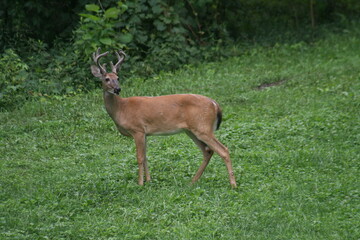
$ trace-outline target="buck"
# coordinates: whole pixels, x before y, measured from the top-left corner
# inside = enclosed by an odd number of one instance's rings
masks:
[[[201,150],[203,155],[203,160],[192,181],[194,184],[201,176],[215,151],[222,158],[225,163],[229,175],[230,185],[236,188],[236,182],[228,150],[223,144],[218,141],[214,135],[214,131],[219,128],[222,118],[222,112],[218,103],[210,98],[201,95],[189,94],[180,94],[150,97],[141,97],[137,96],[133,97],[123,98],[119,96],[121,90],[118,79],[118,71],[126,56],[124,52],[120,50],[115,52],[118,60],[116,64],[110,63],[112,72],[107,73],[105,64],[101,65],[99,61],[102,57],[107,56],[109,52],[100,53],[100,47],[93,55],[93,60],[96,65],[91,65],[91,71],[93,75],[101,80],[106,111],[115,123],[117,128],[122,135],[128,136],[134,139],[136,147],[136,154],[138,166],[138,185],[144,185],[144,173],[146,181],[150,181],[150,175],[146,155],[146,136],[175,134],[181,132],[185,132]]]

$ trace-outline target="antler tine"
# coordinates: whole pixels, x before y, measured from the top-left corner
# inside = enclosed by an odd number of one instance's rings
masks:
[[[115,53],[118,59],[118,62],[114,65],[111,63],[112,70],[115,74],[117,71],[117,70],[123,62],[125,59],[126,55],[124,51],[120,50],[116,51],[115,52]]]
[[[96,52],[93,53],[93,60],[98,66],[103,74],[106,73],[105,64],[103,65],[102,66],[99,62],[100,58],[105,56],[109,54],[109,52],[108,51],[101,54],[100,55],[100,50],[102,49],[98,48]]]

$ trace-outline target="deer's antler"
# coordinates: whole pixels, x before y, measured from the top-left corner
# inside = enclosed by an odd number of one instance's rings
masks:
[[[112,72],[117,73],[117,71],[122,63],[124,62],[126,55],[124,51],[120,50],[116,51],[115,52],[115,53],[118,59],[118,62],[114,65],[111,61],[110,65],[111,63]]]
[[[103,53],[100,53],[101,48],[98,48],[96,52],[93,53],[93,59],[95,63],[96,63],[100,70],[102,74],[105,74],[106,73],[105,64],[103,65],[102,66],[99,62],[100,58],[108,55],[109,53],[108,51]]]

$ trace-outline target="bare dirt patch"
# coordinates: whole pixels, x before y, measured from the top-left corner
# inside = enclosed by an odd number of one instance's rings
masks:
[[[269,83],[264,83],[256,87],[255,88],[255,89],[261,91],[259,90],[263,90],[270,87],[279,86],[283,84],[287,81],[286,79],[282,79],[277,81]]]

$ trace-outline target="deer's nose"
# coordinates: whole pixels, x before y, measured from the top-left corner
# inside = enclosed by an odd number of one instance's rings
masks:
[[[115,94],[119,95],[120,91],[121,93],[121,88],[115,88],[114,91]]]

